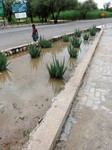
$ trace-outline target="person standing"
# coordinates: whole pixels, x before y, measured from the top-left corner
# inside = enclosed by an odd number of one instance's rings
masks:
[[[38,40],[38,31],[35,26],[35,24],[32,24],[32,37],[35,42]]]

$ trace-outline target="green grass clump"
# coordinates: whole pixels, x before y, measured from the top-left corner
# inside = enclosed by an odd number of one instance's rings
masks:
[[[65,58],[63,61],[59,62],[59,61],[56,57],[54,58],[53,59],[53,63],[49,65],[47,65],[47,67],[49,74],[51,78],[62,78],[62,77],[64,74],[67,68],[66,66],[65,68]]]
[[[91,36],[95,36],[96,34],[96,29],[97,31],[96,26],[93,26],[93,27],[89,29],[90,34]]]
[[[5,70],[9,63],[7,63],[7,56],[3,55],[0,51],[0,71],[1,71]]]
[[[37,44],[30,44],[28,47],[28,51],[31,57],[31,58],[35,58],[39,57],[41,52],[40,48],[35,45]]]
[[[83,36],[84,41],[85,40],[88,40],[89,38],[89,34],[87,33],[86,32]]]
[[[74,36],[71,38],[71,43],[74,48],[79,48],[81,44],[81,43],[80,39]]]
[[[52,42],[49,40],[44,39],[44,36],[42,39],[41,35],[39,39],[39,44],[41,47],[42,48],[51,48],[52,46]]]
[[[69,36],[67,35],[63,35],[65,36],[62,36],[63,41],[65,42],[69,42]]]
[[[80,38],[81,36],[81,31],[78,29],[76,29],[74,34],[75,36]]]
[[[77,58],[78,54],[78,52],[71,44],[68,48],[68,51],[71,58]]]

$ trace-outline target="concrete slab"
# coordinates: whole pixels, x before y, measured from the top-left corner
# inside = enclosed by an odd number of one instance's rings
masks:
[[[110,27],[110,25],[106,25],[104,28],[104,32],[99,43],[97,47],[93,58],[92,59],[85,76],[83,82],[82,86],[81,86],[77,96],[75,99],[76,103],[72,106],[72,119],[74,119],[76,123],[72,123],[69,133],[70,134],[65,137],[61,139],[60,139],[56,146],[53,150],[112,150],[112,41],[112,23]],[[62,134],[64,134],[65,130],[64,130]],[[67,124],[65,124],[66,128]]]

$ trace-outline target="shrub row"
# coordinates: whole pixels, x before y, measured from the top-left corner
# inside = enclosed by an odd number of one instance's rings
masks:
[[[62,36],[63,41],[67,42],[70,41],[71,42],[69,47],[68,48],[68,52],[70,56],[70,57],[75,58],[77,58],[78,54],[78,50],[75,48],[79,48],[81,44],[82,41],[79,39],[81,35],[81,31],[79,29],[75,31],[73,36],[72,37],[71,36],[69,41],[69,37],[70,36],[66,35]],[[65,72],[67,68],[66,66],[65,68],[65,58],[63,61],[59,62],[59,61],[56,57],[54,58],[53,59],[53,63],[49,65],[47,65],[47,67],[50,77],[57,78],[62,78],[62,77]],[[38,43],[30,44],[29,44],[27,48],[29,53],[31,57],[31,58],[35,58],[39,57],[41,53],[41,49],[39,48],[50,48],[52,46],[52,42],[49,40],[44,39],[44,38],[40,37],[39,41],[39,45],[36,44]],[[7,63],[7,57],[4,53],[3,55],[0,51],[0,71],[1,71],[5,70],[8,64]],[[89,29],[91,35],[94,36],[96,33],[96,26],[93,26],[93,27]],[[85,33],[83,36],[84,40],[88,40],[89,36],[89,33]],[[14,50],[16,51],[19,49]],[[26,49],[26,47],[23,48]],[[13,52],[12,50],[11,53]]]
[[[83,19],[81,15],[79,10],[66,10],[68,11],[64,11],[60,13],[59,19],[62,20],[60,19],[65,20],[78,20]],[[112,17],[112,12],[108,12],[103,10],[96,10],[88,12],[85,19],[95,19],[102,18],[101,15],[102,12],[104,12],[105,16],[103,17],[107,18]]]

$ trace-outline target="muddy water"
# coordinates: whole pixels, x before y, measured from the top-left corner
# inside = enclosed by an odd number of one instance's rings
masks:
[[[10,56],[8,60],[10,63],[6,71],[0,73],[0,150],[5,150],[9,149],[14,150],[21,150],[23,145],[28,139],[29,134],[35,127],[40,120],[40,119],[50,107],[52,102],[52,98],[56,96],[64,87],[65,83],[69,80],[71,73],[75,67],[81,60],[88,50],[92,40],[89,42],[83,42],[79,51],[78,59],[76,60],[70,58],[67,50],[67,46],[71,43],[64,43],[60,41],[53,43],[52,48],[48,49],[42,49],[41,57],[36,59],[31,59],[29,54],[26,52],[24,52]],[[52,63],[52,57],[55,56],[60,60],[64,60],[62,59],[65,58],[65,64],[68,68],[64,75],[63,79],[59,80],[54,79],[50,79],[46,66],[46,64]]]

